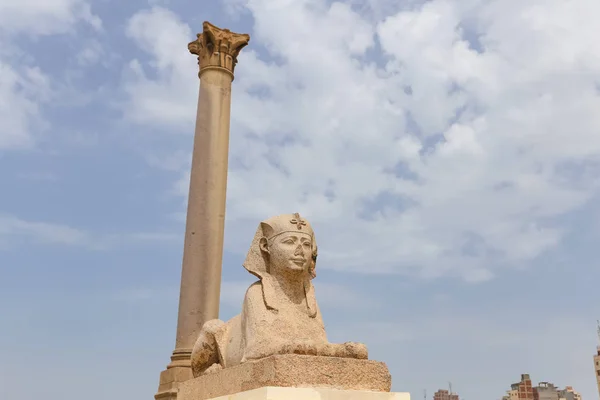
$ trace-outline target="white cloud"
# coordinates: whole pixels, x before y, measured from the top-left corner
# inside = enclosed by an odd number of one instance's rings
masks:
[[[14,39],[18,37],[32,39],[42,36],[59,34],[72,33],[76,24],[81,21],[92,26],[97,31],[102,28],[101,20],[91,12],[89,3],[84,0],[0,0],[0,122],[0,150],[28,148],[35,144],[36,133],[47,127],[47,123],[40,108],[49,101],[53,95],[52,82],[46,71],[35,65],[35,54],[29,54],[16,45]]]
[[[150,66],[159,74],[158,82],[148,77],[141,62],[135,58],[129,64],[128,71],[132,76],[125,89],[129,95],[139,100],[127,107],[127,117],[134,121],[141,123],[160,123],[173,125],[182,128],[193,129],[195,106],[198,90],[198,81],[193,79],[196,67],[192,57],[187,50],[187,43],[193,40],[190,28],[182,23],[175,14],[163,8],[157,6],[149,10],[139,12],[131,18],[128,24],[126,33],[139,47],[151,55],[154,60]],[[178,92],[171,90],[174,86],[183,90]]]
[[[0,119],[2,123],[0,130],[0,149],[13,148],[19,148],[31,146],[33,142],[33,137],[29,131],[37,124],[44,124],[40,119],[39,104],[45,100],[49,93],[49,85],[48,78],[37,68],[26,67],[17,72],[10,64],[4,62],[0,58]]]
[[[4,239],[5,241],[14,240],[21,236],[32,239],[37,242],[53,244],[78,245],[89,243],[90,239],[88,234],[80,230],[64,225],[41,222],[31,222],[8,215],[0,215],[0,240]]]
[[[329,5],[322,1],[282,1],[250,0],[242,4],[252,13],[255,23],[250,46],[242,51],[237,69],[233,95],[228,196],[228,245],[232,251],[244,251],[250,237],[241,237],[239,232],[250,234],[258,221],[274,214],[299,211],[314,223],[320,243],[321,266],[369,272],[400,271],[431,277],[451,274],[472,282],[490,279],[499,267],[525,265],[561,242],[569,230],[556,219],[576,211],[598,194],[598,160],[600,156],[600,95],[600,53],[592,38],[596,23],[593,10],[600,10],[598,1],[478,1],[434,0],[398,11],[373,1],[379,11],[364,18],[343,2]],[[153,59],[147,67],[134,60],[137,69],[153,68],[158,76],[128,82],[135,122],[163,123],[191,134],[197,88],[195,60],[184,49],[193,32],[177,17],[161,8],[135,14],[130,23],[129,34]],[[264,60],[252,47],[257,42],[278,62]],[[162,38],[157,45],[149,46],[149,33]],[[389,14],[374,22],[373,17],[383,9]]]
[[[12,34],[25,33],[29,35],[47,35],[65,33],[69,32],[78,21],[83,21],[91,25],[96,30],[102,29],[102,21],[92,13],[89,2],[85,0],[1,0],[0,5],[0,32]]]
[[[110,234],[95,234],[76,228],[64,224],[25,220],[12,215],[0,214],[0,244],[9,247],[19,242],[40,244],[80,246],[93,250],[104,250],[125,245],[143,244],[164,244],[168,245],[179,241],[181,235],[161,232],[141,232]]]
[[[96,39],[89,39],[85,45],[76,56],[76,59],[79,65],[84,66],[92,65],[97,63],[106,57],[104,48],[100,41]]]

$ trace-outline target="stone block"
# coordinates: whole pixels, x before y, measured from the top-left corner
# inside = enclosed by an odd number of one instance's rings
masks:
[[[296,355],[275,355],[263,359],[249,362],[203,375],[183,383],[179,385],[177,400],[206,400],[235,394],[265,387],[310,388],[325,388],[350,391],[367,391],[367,393],[378,392],[383,395],[391,389],[391,376],[387,367],[384,363],[370,360],[331,357]],[[370,400],[389,399],[396,399],[396,397],[365,397]],[[335,396],[326,398],[337,399]]]
[[[155,396],[155,400],[175,400],[177,397],[177,391],[180,384],[193,378],[192,372],[190,367],[173,367],[162,371],[160,375],[159,386],[157,394]]]

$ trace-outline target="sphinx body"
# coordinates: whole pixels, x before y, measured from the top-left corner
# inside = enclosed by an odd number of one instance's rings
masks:
[[[315,276],[317,249],[313,231],[309,224],[297,214],[274,217],[261,223],[258,228],[244,264],[245,268],[260,279],[249,287],[245,295],[241,313],[227,322],[212,320],[205,323],[192,351],[191,361],[194,377],[218,369],[231,367],[250,360],[254,360],[277,354],[302,354],[318,356],[343,357],[366,359],[368,355],[366,347],[359,343],[332,344],[328,342],[324,326],[311,281]]]

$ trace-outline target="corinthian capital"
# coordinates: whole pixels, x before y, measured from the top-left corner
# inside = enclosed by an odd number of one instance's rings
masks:
[[[197,39],[188,44],[188,48],[191,53],[197,55],[200,69],[199,76],[207,69],[221,69],[229,73],[233,76],[235,66],[237,62],[237,58],[242,48],[249,44],[250,36],[247,34],[242,34],[234,33],[227,29],[221,29],[207,22],[203,22],[203,33],[197,35]]]

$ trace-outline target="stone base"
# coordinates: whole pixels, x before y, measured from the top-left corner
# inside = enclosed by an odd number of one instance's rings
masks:
[[[193,374],[191,368],[191,349],[180,349],[182,348],[174,350],[171,356],[171,361],[166,370],[163,370],[160,375],[159,387],[157,392],[154,396],[156,400],[176,400],[178,391],[179,384],[188,380],[193,379]]]
[[[275,355],[260,360],[248,362],[201,376],[180,384],[176,400],[206,400],[266,387],[309,388],[324,388],[355,391],[389,392],[391,387],[391,376],[386,365],[376,361],[329,357],[322,357],[299,355]],[[384,397],[365,397],[365,399],[397,399],[394,397],[385,397],[385,393],[379,393]],[[333,399],[337,397],[326,397]]]
[[[155,400],[177,400],[178,389],[181,383],[192,379],[193,377],[192,371],[190,367],[174,367],[161,371],[159,386],[156,396],[155,394]]]
[[[211,400],[410,400],[410,393],[373,392],[367,391],[354,391],[323,388],[293,388],[271,387],[264,387],[232,395],[215,398]]]

